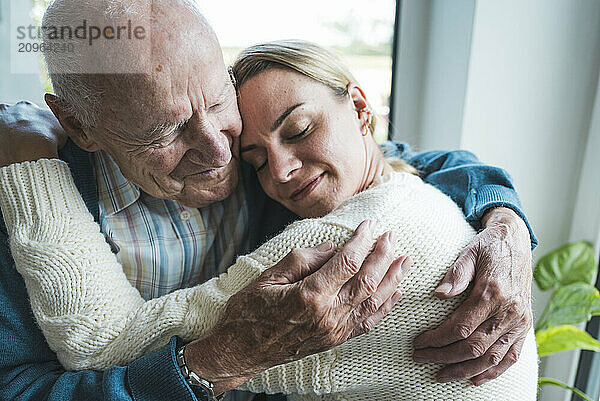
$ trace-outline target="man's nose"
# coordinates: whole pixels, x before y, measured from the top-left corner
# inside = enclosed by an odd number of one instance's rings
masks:
[[[282,150],[269,152],[268,159],[268,164],[272,178],[277,182],[282,183],[290,181],[294,176],[294,172],[299,169],[302,165],[301,161],[293,154]]]
[[[209,124],[203,124],[189,133],[190,139],[190,151],[188,155],[190,161],[196,164],[213,168],[218,168],[223,167],[230,163],[232,156],[231,150],[232,140],[231,136],[226,133],[215,129]]]
[[[227,133],[233,137],[238,137],[241,135],[243,127],[243,123],[239,112],[236,106],[236,111],[232,116],[228,118],[226,126],[223,131],[227,132]]]

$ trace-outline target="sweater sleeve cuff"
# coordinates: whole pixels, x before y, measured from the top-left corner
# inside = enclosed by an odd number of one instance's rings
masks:
[[[173,337],[168,345],[152,353],[137,359],[129,365],[128,372],[128,381],[134,400],[157,401],[167,400],[176,401],[204,401],[203,396],[195,394],[185,380],[180,370],[176,361],[176,351],[181,342],[177,337]]]
[[[0,169],[0,204],[5,222],[9,232],[16,226],[22,224],[32,224],[37,217],[44,216],[54,217],[78,215],[89,216],[88,211],[75,185],[67,164],[63,161],[42,159],[38,161],[13,164]]]
[[[465,211],[466,219],[478,229],[481,228],[481,220],[484,214],[490,209],[497,207],[507,207],[511,209],[521,217],[525,223],[529,231],[531,242],[532,251],[537,247],[538,241],[527,218],[523,212],[519,198],[515,191],[506,187],[499,185],[486,185],[475,189],[471,190],[465,201]]]

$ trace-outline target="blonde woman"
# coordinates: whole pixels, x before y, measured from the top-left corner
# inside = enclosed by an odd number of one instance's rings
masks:
[[[338,247],[344,244],[363,220],[371,220],[373,241],[385,232],[397,255],[409,255],[415,265],[401,285],[402,298],[386,318],[370,332],[331,350],[269,369],[240,387],[254,392],[285,393],[292,399],[359,400],[457,399],[472,400],[535,400],[537,384],[537,358],[533,332],[528,332],[519,361],[498,378],[477,387],[468,382],[439,383],[434,378],[439,365],[414,363],[411,356],[413,339],[424,330],[438,326],[464,299],[441,300],[431,295],[447,269],[475,234],[452,200],[421,180],[415,170],[401,160],[386,160],[371,135],[373,116],[362,88],[334,56],[318,46],[297,40],[256,45],[242,52],[233,69],[238,82],[239,108],[245,125],[241,140],[241,155],[256,171],[265,193],[303,218],[250,254],[242,257],[224,274],[201,285],[144,302],[126,278],[76,190],[65,163],[45,160],[6,167],[0,175],[2,208],[11,237],[11,248],[19,270],[26,280],[34,313],[51,347],[68,369],[99,369],[126,363],[167,343],[172,335],[191,341],[210,330],[224,313],[227,300],[297,247],[314,246],[323,242]],[[30,181],[28,191],[12,190],[24,179]],[[394,274],[407,273],[397,265]],[[34,219],[28,206],[35,204]],[[399,291],[389,302],[398,302]],[[493,345],[501,352],[503,343]]]

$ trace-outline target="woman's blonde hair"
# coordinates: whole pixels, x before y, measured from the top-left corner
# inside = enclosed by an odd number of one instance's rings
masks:
[[[353,75],[337,55],[330,51],[314,43],[301,40],[280,40],[254,45],[243,50],[238,56],[232,68],[235,79],[239,88],[247,81],[265,71],[278,68],[291,70],[313,79],[331,89],[334,95],[341,99],[345,98],[348,94],[348,86],[351,82],[358,83]],[[396,160],[393,166],[395,170],[417,174],[416,169],[404,162]],[[376,119],[374,114],[370,124],[371,133],[375,133]],[[367,99],[367,107],[372,110],[371,106]]]
[[[238,56],[233,66],[233,72],[239,87],[252,78],[265,71],[277,68],[290,69],[317,81],[331,89],[335,96],[341,99],[348,95],[347,86],[352,82],[357,82],[353,75],[337,55],[330,51],[314,43],[301,40],[280,40],[254,45],[243,50]],[[375,116],[369,125],[372,133],[375,128]],[[368,107],[372,109],[370,105],[367,100]]]

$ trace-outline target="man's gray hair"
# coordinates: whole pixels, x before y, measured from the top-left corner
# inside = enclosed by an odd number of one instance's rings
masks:
[[[56,95],[61,106],[72,115],[85,127],[95,126],[98,121],[104,91],[102,82],[111,77],[107,75],[103,77],[98,74],[90,74],[86,72],[86,60],[82,60],[82,55],[76,52],[71,53],[67,51],[57,52],[47,51],[44,55],[49,75]],[[84,20],[92,20],[96,17],[111,19],[133,16],[138,16],[150,7],[148,1],[130,0],[53,0],[45,12],[42,24],[43,28],[68,26],[75,27]],[[52,47],[48,35],[44,34],[45,46]]]

